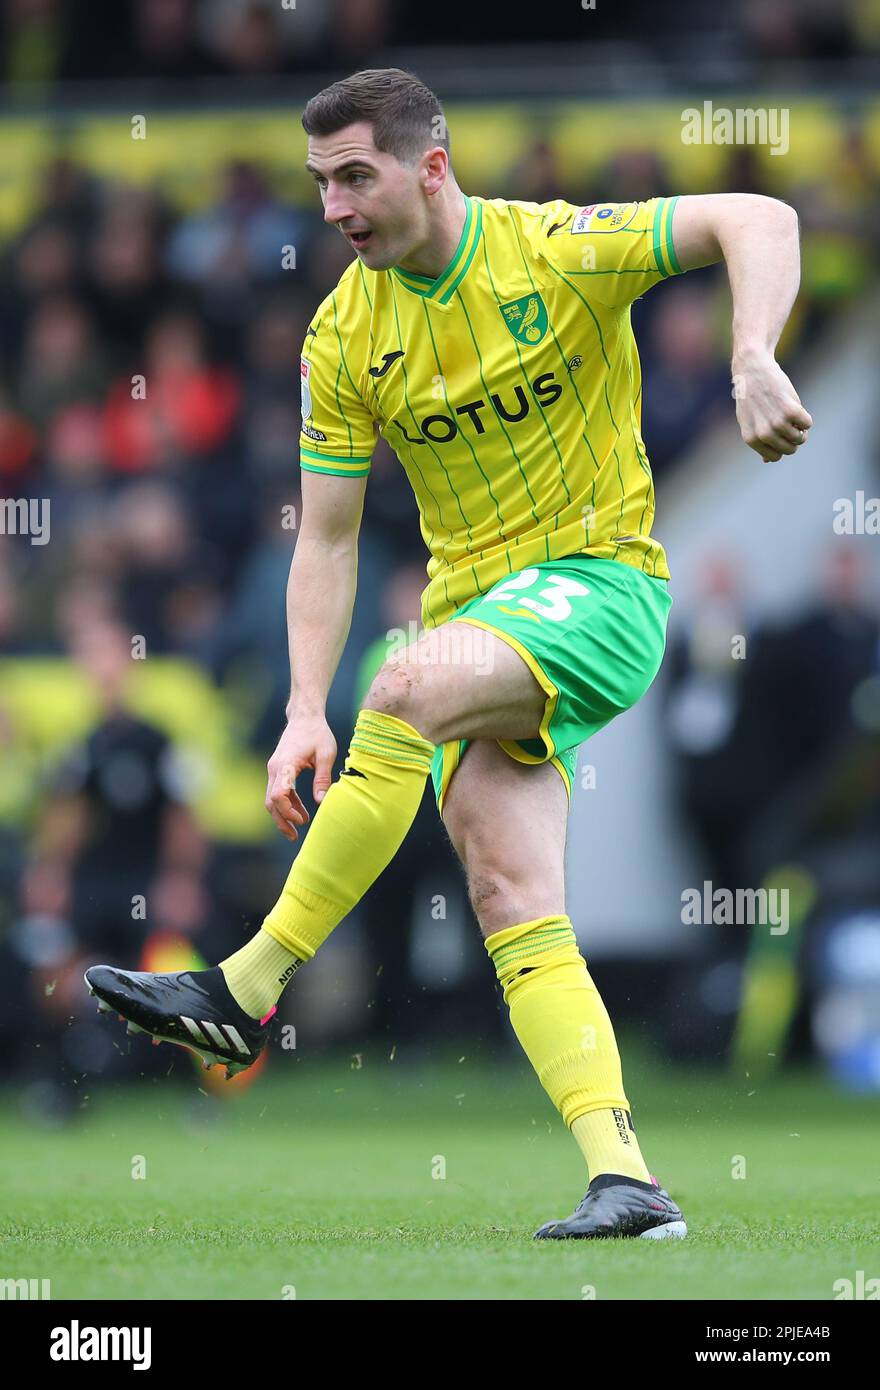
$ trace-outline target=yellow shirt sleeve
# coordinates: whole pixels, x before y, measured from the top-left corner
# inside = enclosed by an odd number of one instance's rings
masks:
[[[341,318],[337,315],[335,295],[324,302],[306,334],[300,362],[301,402],[300,466],[309,471],[356,477],[368,475],[376,440],[376,425],[356,386],[357,371],[352,361],[351,343],[346,341]]]
[[[645,202],[598,203],[581,207],[561,200],[548,204],[541,228],[541,248],[545,259],[551,267],[589,298],[594,298],[611,307],[624,307],[660,280],[681,272],[672,238],[672,217],[677,198],[658,197]]]

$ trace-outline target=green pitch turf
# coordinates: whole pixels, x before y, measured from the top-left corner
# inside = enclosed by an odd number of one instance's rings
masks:
[[[724,1073],[675,1073],[625,1049],[628,1088],[647,1161],[683,1208],[692,1234],[683,1242],[534,1243],[530,1235],[543,1220],[568,1214],[583,1194],[586,1180],[578,1151],[527,1067],[513,1063],[491,1069],[471,1056],[439,1063],[392,1061],[377,1047],[357,1066],[276,1055],[251,1090],[226,1102],[201,1094],[198,1074],[85,1096],[75,1122],[55,1132],[24,1121],[12,1091],[0,1099],[2,1183],[0,1278],[50,1278],[52,1298],[189,1299],[631,1299],[676,1298],[833,1299],[835,1280],[880,1277],[880,1130],[877,1101],[839,1096],[820,1075],[792,1075],[758,1085]],[[145,1160],[146,1177],[134,1179],[138,1156]]]

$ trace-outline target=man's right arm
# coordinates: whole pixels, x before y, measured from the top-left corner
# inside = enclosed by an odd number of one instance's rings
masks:
[[[288,582],[287,605],[292,689],[287,711],[288,718],[324,712],[326,698],[349,632],[357,582],[357,548],[367,480],[302,472],[302,518]]]
[[[302,471],[302,513],[287,589],[288,632],[292,685],[287,710],[288,723],[268,764],[267,809],[286,838],[297,840],[296,827],[304,825],[309,816],[294,788],[295,779],[306,766],[314,769],[313,791],[316,801],[321,801],[331,782],[337,748],[326,719],[326,699],[349,632],[357,582],[357,549],[367,478]]]

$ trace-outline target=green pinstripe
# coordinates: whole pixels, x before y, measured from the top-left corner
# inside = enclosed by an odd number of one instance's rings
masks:
[[[454,533],[448,523],[444,523],[440,503],[428,485],[412,448],[407,448],[405,452],[419,474],[425,490],[435,506],[438,525],[447,532],[450,540]],[[407,369],[404,356],[400,360],[402,371],[405,403],[415,431],[421,433],[409,398]],[[389,280],[395,317],[399,348],[403,351],[403,346],[396,292],[393,283]],[[441,467],[442,463],[430,440],[427,440],[428,445]],[[436,532],[430,521],[425,517],[433,541]],[[429,541],[429,548],[433,552],[433,545]],[[467,524],[462,512],[462,520]]]
[[[508,211],[522,262],[532,288],[536,293],[540,293],[536,285],[523,249],[518,229],[508,207]],[[548,328],[562,363],[567,369],[567,364],[556,334],[548,308]],[[558,447],[557,454],[560,459],[560,471],[559,476],[569,504],[572,500],[565,476],[564,464]],[[574,380],[570,376],[570,382],[573,387],[586,422],[586,413]],[[545,421],[555,444],[555,436],[552,431],[552,427],[545,417]],[[555,519],[554,531],[558,526],[558,512]]]
[[[467,312],[462,295],[459,293],[458,299],[470,332],[477,358],[478,368],[482,385],[488,397],[490,393],[484,376],[482,356],[477,339],[474,332],[470,317]],[[471,443],[462,432],[462,436],[466,441],[474,457],[475,462],[486,482],[487,489],[494,505],[498,520],[499,528],[503,528],[504,523],[501,515],[499,503],[492,489],[491,482],[481,466]],[[505,436],[510,444],[518,463],[525,483],[525,477],[518,456],[505,428],[504,430]],[[439,368],[440,364],[433,333],[431,331],[431,339],[434,346],[435,359]],[[533,512],[534,518],[537,524],[537,515]]]
[[[606,353],[603,334],[598,320],[592,308],[588,302],[569,278],[568,274],[561,271],[548,260],[546,260],[547,267],[560,279],[577,295],[589,314],[595,326],[603,359],[607,368],[611,371],[611,364]]]
[[[454,411],[449,401],[446,389],[444,370],[440,360],[435,338],[426,305],[423,305],[424,316],[432,346],[433,355],[443,387],[444,401],[450,413],[450,418],[454,418]],[[469,449],[475,465],[486,483],[488,491],[494,505],[500,527],[502,522],[497,500],[492,490],[491,483],[481,466],[474,447],[462,430],[460,434]],[[471,548],[473,544],[473,532],[470,523],[466,522],[468,529],[468,552],[472,553]],[[455,496],[464,517],[457,491],[452,486],[452,482],[444,466],[448,484]],[[477,554],[482,557],[482,550]]]

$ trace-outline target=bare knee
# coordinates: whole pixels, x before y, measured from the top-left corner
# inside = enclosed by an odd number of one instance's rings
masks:
[[[522,884],[503,872],[485,867],[468,872],[467,879],[469,899],[484,937],[520,922],[530,920],[526,906],[528,895]]]
[[[551,858],[526,858],[523,863],[509,855],[499,854],[496,846],[486,844],[485,836],[481,836],[482,842],[479,849],[472,838],[463,856],[469,900],[484,937],[513,926],[551,916],[562,915],[565,911],[564,872],[561,862],[557,868]]]
[[[393,658],[385,663],[373,681],[362,704],[362,708],[386,714],[404,721],[413,727],[425,738],[433,742],[433,729],[428,707],[426,672],[428,668],[409,661]]]

